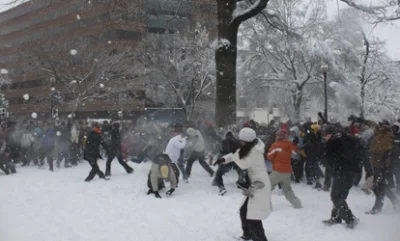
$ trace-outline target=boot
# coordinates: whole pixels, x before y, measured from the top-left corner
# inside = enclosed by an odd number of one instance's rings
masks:
[[[330,191],[330,187],[326,185],[325,186],[324,184],[323,191],[328,192]]]
[[[106,169],[105,176],[107,177],[111,176],[111,172],[110,169]]]
[[[373,209],[371,210],[366,212],[367,215],[374,215],[378,214],[382,212],[382,209]]]
[[[343,221],[339,220],[331,218],[332,219],[324,220],[321,222],[326,226],[332,226],[337,224],[341,224],[342,222]]]
[[[346,227],[350,229],[354,229],[359,223],[360,220],[357,218],[356,218],[351,222],[346,224]]]
[[[134,169],[131,167],[127,167],[126,170],[127,173],[130,174],[134,172]]]
[[[316,183],[315,187],[313,188],[316,189],[319,191],[322,189],[322,184],[320,183]]]

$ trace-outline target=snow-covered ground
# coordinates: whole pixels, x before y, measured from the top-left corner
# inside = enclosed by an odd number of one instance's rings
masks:
[[[90,183],[83,182],[90,169],[87,163],[69,169],[61,168],[52,173],[47,170],[36,167],[20,167],[17,175],[7,176],[0,174],[0,241],[7,241],[144,241],[230,241],[241,235],[241,230],[238,209],[242,199],[240,192],[234,185],[236,175],[233,171],[225,177],[228,192],[227,196],[218,196],[215,187],[210,187],[211,179],[198,163],[194,165],[191,183],[180,185],[172,197],[165,199],[165,191],[161,192],[164,199],[160,200],[146,194],[147,190],[146,181],[150,164],[134,165],[135,173],[130,175],[125,173],[116,160],[113,164],[113,177],[109,182],[97,179]],[[279,195],[274,190],[273,203],[274,211],[270,217],[263,222],[269,241],[396,241],[400,240],[400,216],[392,213],[392,206],[386,201],[385,212],[378,216],[368,216],[363,213],[372,207],[374,197],[366,196],[355,187],[348,198],[350,207],[361,220],[359,226],[354,230],[347,230],[344,226],[324,227],[320,222],[330,216],[331,203],[328,193],[318,192],[303,184],[297,184],[292,186],[305,206],[301,211],[291,207],[284,197]],[[104,171],[104,162],[100,160],[100,165]]]

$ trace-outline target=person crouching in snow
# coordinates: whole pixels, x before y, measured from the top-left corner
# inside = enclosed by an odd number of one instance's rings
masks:
[[[273,170],[270,175],[271,185],[273,189],[280,183],[283,190],[283,192],[287,200],[296,208],[302,208],[301,202],[298,198],[294,193],[291,186],[291,175],[292,171],[291,158],[294,147],[291,141],[288,140],[288,132],[283,129],[278,131],[276,135],[276,141],[270,148],[268,155],[268,160],[271,160],[273,165]]]
[[[250,128],[243,128],[239,134],[239,139],[241,143],[241,148],[234,153],[231,153],[220,158],[217,162],[226,164],[234,161],[242,170],[247,170],[250,187],[242,189],[245,196],[244,202],[240,209],[240,215],[243,232],[242,240],[267,241],[263,227],[262,220],[267,218],[271,211],[270,201],[271,199],[271,184],[267,172],[266,166],[264,162],[264,151],[265,145],[261,140],[256,137],[256,132]]]
[[[150,172],[148,176],[148,184],[149,190],[147,195],[151,194],[155,194],[156,199],[161,197],[158,191],[164,187],[164,182],[163,180],[167,179],[171,183],[171,187],[169,191],[167,191],[166,195],[169,196],[174,192],[177,187],[177,176],[174,170],[171,166],[171,160],[167,154],[160,155],[153,161]]]

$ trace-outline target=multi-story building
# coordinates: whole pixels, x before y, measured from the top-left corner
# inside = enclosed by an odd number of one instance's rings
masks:
[[[8,70],[8,77],[12,80],[11,84],[2,87],[6,98],[9,102],[8,111],[16,116],[26,116],[34,112],[44,117],[51,113],[53,91],[65,92],[62,85],[50,79],[50,75],[26,60],[40,49],[49,49],[49,51],[42,51],[42,55],[52,55],[57,46],[84,37],[90,39],[91,43],[103,43],[92,48],[94,52],[99,48],[116,48],[120,45],[129,45],[139,49],[143,33],[165,33],[165,31],[190,30],[196,21],[211,27],[215,25],[216,13],[215,6],[211,0],[117,0],[113,1],[105,0],[31,0],[16,7],[0,13],[0,68]],[[125,111],[124,116],[133,115],[144,110],[146,97],[139,93],[138,95],[134,95],[121,107],[121,103],[111,102],[104,99],[99,99],[87,101],[76,109],[75,114],[81,117],[103,117],[112,112]],[[60,113],[70,113],[73,107],[69,104],[53,101]],[[126,81],[135,81],[131,79],[124,79],[112,85],[124,86]],[[135,93],[145,91],[144,86],[135,85]],[[24,99],[24,95],[29,95],[29,100]],[[61,54],[60,61],[64,58]],[[70,98],[66,93],[65,98]]]

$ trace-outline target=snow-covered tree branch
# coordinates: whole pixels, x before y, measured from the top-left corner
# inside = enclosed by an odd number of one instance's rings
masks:
[[[204,28],[198,25],[195,30],[193,35],[185,35],[178,32],[173,34],[169,33],[161,34],[147,34],[143,47],[145,54],[138,53],[142,68],[138,74],[142,76],[147,84],[147,91],[146,96],[150,102],[161,107],[182,107],[185,111],[187,120],[190,120],[196,111],[199,101],[203,101],[208,100],[214,96],[215,78],[215,74],[213,52],[208,39],[208,31]]]

